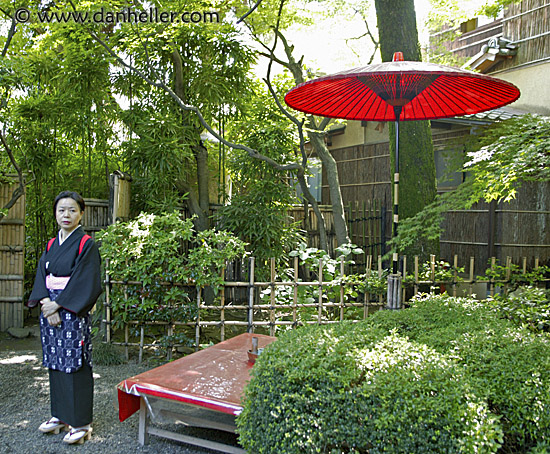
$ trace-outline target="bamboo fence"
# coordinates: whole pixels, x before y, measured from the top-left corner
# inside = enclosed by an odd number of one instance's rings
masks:
[[[25,233],[24,229],[25,207],[25,197],[23,194],[0,223],[0,331],[5,331],[11,327],[23,327],[23,290],[24,268],[24,251]],[[17,185],[6,183],[0,186],[0,206],[5,206],[10,199]]]
[[[361,293],[355,298],[346,298],[347,290],[362,283],[346,275],[346,266],[341,262],[337,280],[323,281],[323,263],[319,263],[319,271],[316,278],[308,281],[301,280],[298,258],[294,257],[291,279],[280,279],[272,259],[270,265],[270,281],[259,281],[255,280],[255,259],[250,257],[247,281],[225,281],[219,299],[214,302],[205,302],[203,288],[197,288],[194,300],[198,311],[198,317],[192,321],[128,321],[119,332],[123,341],[115,341],[115,333],[111,325],[113,319],[112,306],[112,290],[114,286],[143,286],[139,281],[116,281],[106,274],[105,329],[105,336],[108,343],[125,346],[126,357],[130,347],[138,347],[141,362],[145,348],[156,346],[146,342],[146,331],[154,327],[163,327],[167,336],[171,336],[180,328],[194,334],[195,350],[208,340],[203,338],[205,329],[217,333],[215,341],[222,341],[241,332],[264,332],[274,337],[280,329],[291,329],[308,324],[323,324],[338,323],[345,320],[355,322],[365,319],[374,311],[384,309],[386,304],[386,294]],[[468,271],[458,273],[458,256],[454,257],[451,270],[445,280],[438,279],[437,262],[432,255],[428,271],[419,262],[418,256],[413,259],[412,271],[403,275],[402,302],[421,292],[434,292],[446,290],[450,296],[472,296],[481,289],[481,297],[492,296],[497,292],[506,294],[512,281],[512,261],[509,256],[506,261],[504,279],[482,278],[475,275],[475,258],[470,258]],[[367,256],[367,274],[372,272],[380,279],[385,279],[382,257]],[[304,302],[299,298],[300,287],[308,287],[317,291],[316,300]],[[246,297],[234,301],[227,298],[233,288],[246,289]],[[521,274],[529,273],[528,260],[525,256],[518,266]],[[289,290],[284,303],[277,296],[277,290],[285,287]],[[173,348],[179,345],[173,345],[168,348],[167,357],[171,360]],[[495,269],[497,261],[494,257],[490,263],[490,268]],[[194,288],[193,281],[179,284]],[[544,278],[537,285],[545,285],[550,279]],[[403,256],[403,268],[407,270],[407,258]],[[307,318],[300,315],[304,309],[309,310]],[[139,331],[139,335],[131,335],[130,328]],[[535,269],[539,269],[539,260],[534,258]],[[264,299],[258,296],[264,291]]]

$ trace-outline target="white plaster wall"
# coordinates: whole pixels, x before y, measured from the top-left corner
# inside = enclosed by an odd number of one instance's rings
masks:
[[[521,95],[519,99],[509,106],[522,110],[543,115],[550,115],[550,61],[542,63],[516,68],[492,74],[490,75],[505,80],[514,84],[520,89]]]
[[[347,120],[345,133],[340,135],[333,136],[331,149],[337,149],[370,143],[388,142],[389,138],[388,133],[388,127],[387,123],[373,122],[367,122],[365,127],[361,126],[361,121],[355,121]]]

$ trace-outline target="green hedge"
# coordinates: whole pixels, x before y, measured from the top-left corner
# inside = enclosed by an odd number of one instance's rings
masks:
[[[550,434],[550,353],[548,336],[535,334],[498,317],[495,311],[472,300],[443,297],[429,298],[404,311],[381,311],[363,322],[301,328],[284,334],[262,354],[252,371],[252,378],[246,390],[244,410],[237,420],[241,443],[250,453],[434,453],[545,452]]]

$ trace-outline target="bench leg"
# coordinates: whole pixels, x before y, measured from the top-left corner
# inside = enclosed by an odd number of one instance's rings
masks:
[[[139,424],[138,439],[140,445],[144,445],[148,444],[149,440],[148,425],[148,411],[146,403],[143,397],[141,397],[140,400]]]

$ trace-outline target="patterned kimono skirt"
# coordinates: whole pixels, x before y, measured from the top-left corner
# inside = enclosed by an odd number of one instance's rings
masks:
[[[58,311],[62,321],[59,327],[51,327],[46,318],[40,315],[41,334],[43,354],[43,365],[49,368],[51,415],[74,427],[81,427],[90,424],[93,418],[93,391],[94,385],[92,372],[91,353],[91,327],[89,315],[85,317],[80,317],[62,308]],[[49,288],[50,298],[53,302],[63,290]]]

